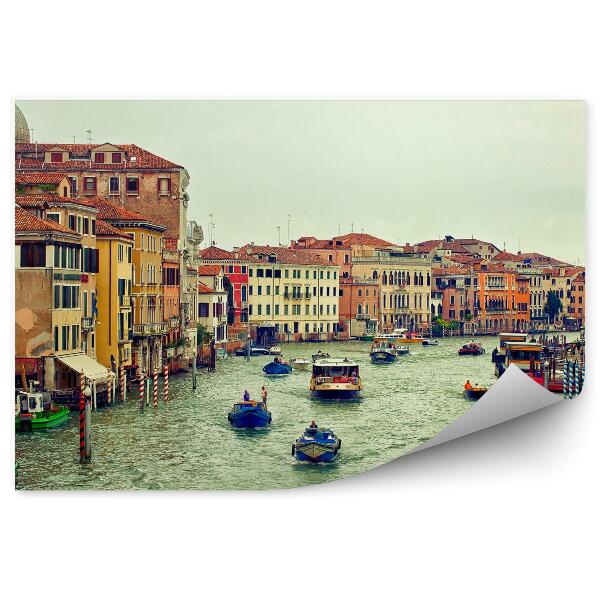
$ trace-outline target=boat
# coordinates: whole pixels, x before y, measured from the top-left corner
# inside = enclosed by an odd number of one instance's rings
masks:
[[[257,428],[264,427],[271,423],[272,419],[271,413],[267,409],[266,403],[262,402],[245,401],[234,404],[232,410],[228,415],[228,420],[234,428]]]
[[[476,342],[472,341],[465,344],[458,350],[458,354],[462,356],[467,355],[481,355],[485,353],[484,348]]]
[[[270,355],[269,349],[263,347],[255,346],[250,346],[250,356]],[[234,353],[237,356],[242,356],[242,357],[247,355],[247,349],[245,346],[235,350]]]
[[[520,343],[525,343],[527,340],[527,333],[499,333],[499,347],[494,349],[492,352],[491,357],[492,362],[496,364],[496,371],[501,370],[506,367],[506,361],[507,343],[517,342]],[[502,367],[499,366],[501,363]]]
[[[216,350],[216,355],[217,359],[223,359],[227,358],[228,354],[226,349],[224,348],[219,348],[217,349]]]
[[[395,346],[388,344],[384,343],[380,343],[372,346],[370,354],[371,362],[375,364],[385,364],[395,362],[397,361],[397,355]]]
[[[424,337],[413,332],[408,332],[407,328],[397,328],[391,333],[386,333],[378,334],[373,337],[373,342],[385,342],[393,344],[399,344],[422,343],[425,339]]]
[[[295,456],[298,461],[302,461],[314,463],[329,463],[335,460],[341,447],[341,439],[336,436],[332,430],[325,428],[320,428],[311,424],[297,440],[292,446],[292,456]]]
[[[314,363],[317,360],[325,358],[330,358],[330,354],[319,350],[317,353],[312,355],[312,359]]]
[[[263,367],[263,371],[266,375],[271,376],[282,376],[289,375],[292,371],[292,366],[286,362],[281,361],[272,361]]]
[[[472,387],[469,389],[464,389],[463,394],[465,399],[474,401],[479,399],[487,392],[487,388],[483,387]]]
[[[422,343],[423,346],[439,346],[439,341],[437,340],[428,339],[424,339]]]
[[[495,362],[495,369],[496,375],[500,376],[511,364],[516,366],[525,373],[542,373],[542,358],[543,344],[528,342],[506,342],[506,352],[504,360]]]
[[[280,346],[271,346],[268,350],[269,354],[272,355],[281,355],[282,351]]]
[[[398,356],[411,354],[408,346],[402,345],[396,348],[396,353]]]
[[[70,414],[68,407],[64,406],[55,406],[51,399],[50,393],[46,390],[40,389],[36,389],[32,381],[29,390],[20,390],[17,395],[15,410],[15,430],[19,432],[34,431],[49,429],[57,427],[67,422]]]
[[[296,357],[290,361],[290,363],[294,369],[299,370],[308,370],[312,363],[307,358],[301,357]]]
[[[313,395],[322,398],[332,398],[343,399],[356,397],[362,389],[362,381],[359,374],[359,367],[357,363],[346,358],[341,359],[331,358],[322,358],[315,361],[313,364],[312,376],[310,382],[310,389]]]

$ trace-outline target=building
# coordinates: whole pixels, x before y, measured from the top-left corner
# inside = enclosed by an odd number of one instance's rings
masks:
[[[204,328],[211,336],[217,346],[227,342],[227,293],[224,287],[224,276],[222,268],[217,265],[201,265],[198,269],[198,324]]]
[[[575,321],[574,326],[579,329],[584,328],[585,326],[585,271],[582,271],[575,276],[571,283],[571,289],[570,304],[568,308],[568,318]]]
[[[18,206],[15,210],[15,352],[17,377],[24,372],[28,379],[38,381],[55,394],[70,397],[79,394],[81,373],[91,383],[95,401],[98,393],[106,394],[108,389],[109,371],[83,352],[81,331],[82,315],[82,278],[81,267],[83,259],[82,234],[52,220],[41,218]]]
[[[98,292],[96,333],[97,337],[97,361],[117,374],[121,366],[128,368],[132,365],[133,318],[131,305],[132,301],[133,237],[122,230],[98,219],[96,225],[96,237],[99,259],[99,269],[96,279]]]
[[[339,307],[339,266],[303,250],[249,244],[239,249],[240,256],[248,263],[248,316],[251,335],[259,341],[262,331],[269,331],[269,338],[287,341],[321,339],[332,339],[338,337]]]
[[[213,245],[199,252],[199,260],[201,265],[216,265],[221,267],[226,278],[232,289],[233,303],[233,321],[229,327],[230,335],[235,335],[246,338],[248,329],[248,264],[240,256],[239,249],[230,252]]]
[[[449,323],[455,322],[454,331],[458,334],[471,334],[477,332],[477,320],[479,313],[475,300],[476,282],[477,278],[472,269],[454,266],[436,267],[432,269],[432,304],[431,311],[433,319],[440,318]],[[434,295],[437,300],[433,300]]]
[[[165,338],[165,345],[168,349],[166,359],[171,370],[179,369],[179,359],[183,356],[186,337],[182,331],[180,319],[181,309],[181,285],[180,268],[181,262],[179,254],[178,240],[174,238],[163,238],[162,261],[163,310],[163,320],[168,328]]]
[[[132,368],[151,372],[162,367],[164,339],[170,326],[164,319],[162,271],[162,257],[164,226],[136,212],[115,205],[104,199],[93,197],[88,199],[99,209],[98,218],[131,236],[133,240],[132,259],[132,303],[133,319]]]

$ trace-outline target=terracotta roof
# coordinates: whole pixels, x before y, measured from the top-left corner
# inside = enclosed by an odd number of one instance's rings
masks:
[[[15,181],[18,183],[31,185],[42,184],[58,184],[68,176],[64,173],[36,172],[22,172],[16,174]]]
[[[53,206],[69,204],[95,210],[97,208],[87,198],[77,198],[65,197],[54,194],[27,194],[25,195],[17,194],[15,198],[16,203],[22,206],[34,206],[38,200],[47,202],[49,206]]]
[[[202,265],[198,267],[198,271],[199,275],[204,276],[216,276],[220,274],[222,270],[220,266],[216,265]]]
[[[493,257],[492,261],[501,261],[520,262],[523,260],[521,255],[516,254],[505,251],[502,251]]]
[[[117,237],[124,238],[129,240],[133,240],[133,236],[99,219],[96,219],[96,235],[106,237]]]
[[[115,152],[122,151],[128,159],[121,163],[91,163],[91,151],[105,144],[62,144],[58,145],[53,143],[34,144],[30,143],[16,143],[16,170],[27,169],[45,170],[80,171],[107,170],[111,171],[122,170],[164,169],[169,170],[184,168],[134,144],[111,144],[118,148]],[[61,163],[44,163],[44,153],[53,148],[59,148],[69,153],[69,160]],[[135,161],[130,160],[135,157]]]
[[[480,263],[482,259],[474,256],[459,254],[452,254],[454,255],[442,257],[449,261],[461,264],[473,264]]]
[[[333,240],[342,240],[342,242],[351,245],[385,246],[395,246],[397,245],[369,234],[359,233],[350,233],[340,236],[333,237]]]
[[[235,254],[217,247],[217,246],[212,245],[207,248],[200,250],[199,255],[201,259],[208,260],[236,260]]]
[[[559,266],[555,266],[549,268],[543,269],[544,274],[548,274],[555,277],[560,277],[562,276],[567,277],[571,277],[584,271],[584,267],[574,266],[565,266],[561,267]],[[564,270],[564,275],[559,274],[563,268]]]
[[[323,239],[318,239],[308,236],[304,236],[292,242],[291,249],[300,250],[304,249],[309,250],[337,250],[344,249],[348,250],[352,247],[350,243],[346,243],[339,239],[333,239],[329,240]]]
[[[162,231],[166,231],[166,227],[146,217],[140,213],[135,212],[114,204],[107,200],[99,197],[92,197],[87,200],[99,210],[98,217],[103,220],[111,222],[134,223],[138,223],[147,224]]]
[[[520,253],[521,260],[528,260],[533,263],[536,263],[541,265],[556,266],[562,265],[565,266],[569,264],[557,259],[541,254],[534,252],[530,253]]]
[[[163,249],[167,251],[173,252],[177,252],[178,250],[178,238],[163,238]]]
[[[17,196],[15,199],[15,203],[19,206],[23,208],[33,208],[44,209],[49,207],[48,201],[42,196]]]
[[[82,237],[74,231],[63,226],[51,220],[38,218],[26,210],[17,206],[15,209],[15,232],[45,232],[67,234],[79,238]]]
[[[240,248],[240,255],[247,257],[248,262],[268,262],[267,257],[272,254],[276,254],[276,262],[280,264],[301,265],[324,265],[333,266],[329,262],[323,259],[319,256],[303,250],[295,249],[291,249],[279,246],[265,246],[247,245]]]
[[[215,293],[214,289],[207,286],[202,283],[198,283],[198,293],[201,294],[211,293]]]
[[[440,268],[434,267],[432,270],[432,276],[437,276],[437,277],[441,276],[462,275],[470,275],[470,270],[460,267],[444,267]]]

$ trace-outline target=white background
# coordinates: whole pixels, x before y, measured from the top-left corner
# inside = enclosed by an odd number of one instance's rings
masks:
[[[1,590],[6,598],[149,598],[226,597],[263,598],[312,597],[488,598],[597,598],[598,532],[598,461],[600,416],[597,378],[598,335],[597,320],[598,212],[595,201],[598,82],[598,19],[591,2],[324,2],[126,2],[7,2],[1,10],[2,100],[3,245],[2,280],[8,293],[1,296],[6,331],[12,334],[12,142],[13,97],[234,97],[563,98],[589,101],[590,167],[588,195],[588,379],[583,397],[405,459],[353,479],[307,489],[260,493],[17,493],[13,492],[12,339],[2,346],[5,386],[2,419]]]

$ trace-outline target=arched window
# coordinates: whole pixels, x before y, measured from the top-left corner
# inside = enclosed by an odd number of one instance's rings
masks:
[[[382,276],[382,283],[383,285],[387,285],[388,281],[387,273],[385,271]]]
[[[362,315],[362,305],[359,303],[357,306],[357,315]]]
[[[408,285],[412,284],[411,283],[410,273],[408,271],[406,274],[406,284]]]
[[[358,297],[362,297],[362,289],[359,288],[358,291]]]
[[[374,279],[378,279],[378,274],[377,270],[374,270],[372,274],[372,278]]]

